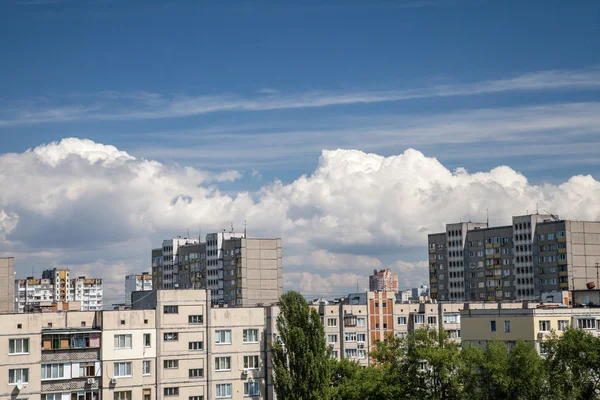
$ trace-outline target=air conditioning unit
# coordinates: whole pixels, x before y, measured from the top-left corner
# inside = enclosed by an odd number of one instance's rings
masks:
[[[87,380],[87,384],[91,385],[95,383],[95,379],[93,378],[88,378]]]
[[[249,370],[248,369],[244,369],[242,372],[243,375],[247,375],[249,374]]]
[[[538,339],[543,339],[545,337],[546,333],[547,332],[539,332],[538,335]]]
[[[116,378],[112,378],[110,381],[110,383],[114,385],[115,384],[117,383],[117,379]]]

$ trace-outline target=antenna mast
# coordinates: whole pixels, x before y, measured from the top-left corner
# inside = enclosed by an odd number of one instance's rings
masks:
[[[244,222],[244,238],[247,238],[247,223],[245,219]]]

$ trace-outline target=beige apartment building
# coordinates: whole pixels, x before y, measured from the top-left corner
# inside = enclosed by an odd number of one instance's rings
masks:
[[[13,256],[8,258],[0,258],[0,314],[5,313],[10,313],[14,312],[15,303],[14,282],[14,278],[15,274],[14,269],[14,260]]]
[[[462,345],[473,345],[484,346],[487,342],[497,339],[505,342],[511,348],[519,340],[533,343],[540,354],[544,353],[543,343],[548,337],[552,331],[558,335],[570,327],[580,328],[596,335],[600,335],[600,308],[589,308],[581,307],[569,308],[563,305],[544,305],[537,303],[507,303],[485,304],[465,304],[465,309],[461,310]]]

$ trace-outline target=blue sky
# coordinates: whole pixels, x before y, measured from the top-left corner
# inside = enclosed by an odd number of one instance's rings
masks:
[[[16,153],[71,136],[113,146],[137,158],[155,160],[169,166],[189,166],[215,173],[237,169],[242,178],[214,183],[224,193],[234,196],[248,190],[254,196],[277,178],[287,185],[316,169],[323,149],[354,149],[389,157],[413,148],[439,160],[449,171],[462,166],[470,172],[487,171],[504,164],[524,174],[531,184],[560,184],[576,174],[599,176],[600,114],[600,4],[596,1],[312,1],[222,1],[5,0],[0,4],[0,153]],[[413,261],[423,258],[416,249],[406,257]],[[0,203],[0,209],[10,212],[10,206]]]

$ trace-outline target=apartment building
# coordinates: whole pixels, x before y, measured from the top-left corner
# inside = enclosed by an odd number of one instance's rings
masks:
[[[13,256],[8,258],[0,258],[0,313],[10,313],[14,311],[14,301],[15,297],[14,286],[14,260]]]
[[[510,349],[519,340],[533,343],[540,354],[544,354],[543,342],[547,339],[551,332],[561,335],[563,331],[570,327],[580,328],[596,335],[600,335],[600,308],[569,307],[525,302],[527,303],[465,304],[465,308],[461,312],[461,328],[463,333],[462,340],[463,345],[471,345],[484,346],[487,342],[497,339],[505,342]]]
[[[152,249],[152,274],[156,282],[154,289],[175,289],[180,288],[179,253],[179,248],[186,245],[197,244],[201,241],[195,239],[178,237],[173,239],[163,240],[162,247],[158,248]]]
[[[152,279],[152,275],[147,272],[142,272],[142,274],[137,274],[127,275],[125,278],[125,306],[131,306],[131,294],[136,291],[149,291],[153,290]]]
[[[223,242],[223,257],[222,261],[223,267],[222,273],[223,277],[222,285],[223,289],[223,303],[232,306],[251,306],[259,304],[271,304],[278,301],[282,293],[282,254],[281,239],[253,238],[232,238]]]
[[[181,239],[165,241],[162,249],[152,249],[153,277],[153,287],[161,289],[177,288],[181,289],[206,288],[211,291],[212,304],[226,304],[230,306],[248,306],[275,303],[282,293],[282,258],[281,239],[257,238],[246,238],[245,233],[227,232],[219,232],[206,234],[206,243],[200,243],[196,240]]]
[[[543,293],[587,288],[597,286],[600,278],[596,264],[600,262],[600,222],[573,221],[561,220],[553,215],[532,214],[512,217],[512,224],[508,226],[488,227],[488,223],[476,223],[468,222],[446,225],[446,232],[429,235],[429,268],[432,299],[451,302],[521,300],[540,301]]]
[[[83,276],[75,278],[71,278],[69,269],[50,269],[43,271],[41,278],[28,277],[25,279],[19,279],[13,280],[13,290],[17,297],[13,297],[13,309],[19,313],[36,311],[46,304],[61,303],[64,305],[75,302],[79,304],[76,308],[86,311],[102,310],[103,306],[103,294],[102,279],[90,278]],[[60,306],[64,309],[68,309],[68,306]]]
[[[156,392],[157,376],[157,336],[155,316],[155,310],[121,310],[117,311],[104,311],[102,315],[101,338],[102,381],[101,386],[103,399],[129,400],[133,399],[150,400],[160,399]]]
[[[392,273],[389,269],[381,270],[380,271],[374,270],[373,275],[369,276],[369,291],[387,291],[397,293],[398,291],[398,275]]]

